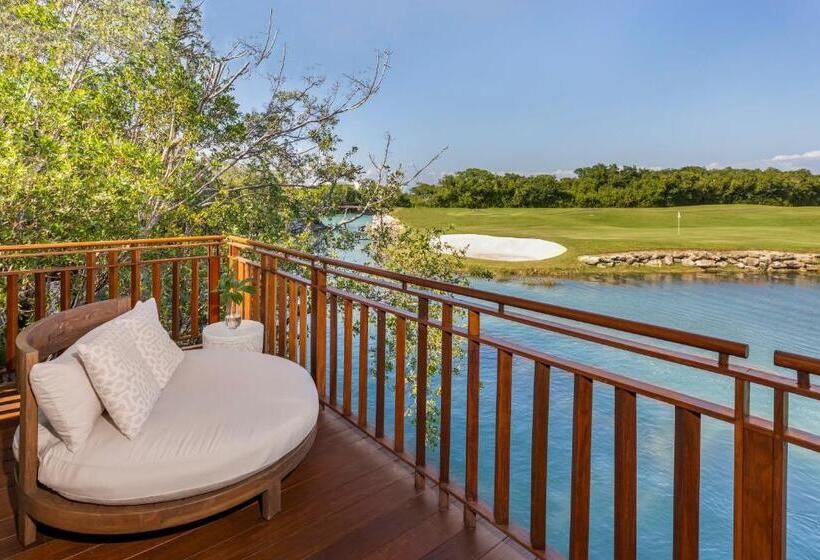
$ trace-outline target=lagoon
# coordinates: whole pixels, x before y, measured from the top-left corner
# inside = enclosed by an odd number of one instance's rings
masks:
[[[475,288],[731,339],[751,346],[747,363],[773,370],[772,355],[775,348],[810,355],[820,354],[820,280],[805,276],[738,276],[703,274],[661,274],[644,277],[562,279],[553,284],[534,281],[471,280]],[[697,396],[717,403],[732,406],[733,384],[729,378],[672,364],[486,317],[481,331],[494,336]],[[671,558],[674,408],[638,398],[638,549],[640,558]],[[701,559],[724,559],[732,556],[732,530],[733,426],[703,417],[702,423],[700,521]],[[573,377],[554,368],[550,385],[547,544],[566,554],[568,547]],[[612,552],[613,418],[613,389],[596,383],[593,398],[593,412],[590,557],[610,557]],[[820,535],[820,456],[791,446],[789,454],[787,558],[801,560],[816,559]],[[513,360],[513,406],[511,458],[511,518],[518,524],[528,527],[532,396],[532,363]],[[479,493],[483,500],[492,504],[496,352],[483,348],[481,360]],[[464,469],[466,363],[454,364],[464,373],[453,380],[452,474],[454,482],[463,483]],[[820,433],[820,405],[815,401],[792,397],[790,412],[792,426]],[[762,389],[752,393],[752,414],[771,418],[771,395]],[[405,421],[406,446],[412,450],[414,427],[409,418]],[[375,385],[371,375],[369,395],[370,418],[375,412]],[[391,396],[387,399],[386,426],[392,427],[393,413]],[[436,446],[428,447],[428,463],[438,463]],[[363,259],[358,251],[345,257]]]

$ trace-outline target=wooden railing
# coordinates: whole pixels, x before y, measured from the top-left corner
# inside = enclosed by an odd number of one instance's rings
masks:
[[[600,384],[614,388],[614,486],[613,548],[616,559],[637,557],[637,403],[639,397],[674,407],[673,557],[682,559],[697,558],[699,547],[701,418],[706,416],[734,427],[734,558],[785,558],[787,457],[789,444],[820,453],[820,436],[789,426],[788,407],[790,394],[820,400],[820,390],[810,377],[820,374],[820,360],[782,352],[775,353],[774,364],[797,372],[791,377],[736,363],[749,355],[747,344],[513,297],[318,256],[238,237],[209,237],[24,247],[0,247],[0,260],[78,255],[84,264],[1,272],[6,279],[7,341],[22,324],[22,314],[32,320],[43,316],[53,304],[46,296],[48,285],[60,282],[60,307],[67,292],[77,303],[118,294],[118,276],[110,267],[129,270],[132,299],[151,294],[162,295],[172,333],[195,344],[203,318],[219,320],[219,300],[210,289],[203,298],[193,273],[186,307],[191,317],[184,333],[180,327],[185,294],[179,289],[181,263],[207,262],[208,286],[213,287],[222,260],[240,277],[252,278],[257,292],[246,297],[242,314],[265,323],[265,350],[309,366],[323,404],[339,413],[413,468],[419,489],[429,480],[438,487],[440,504],[445,507],[451,498],[464,504],[464,523],[473,527],[479,515],[540,557],[559,556],[546,545],[548,409],[552,373],[571,375],[574,381],[570,493],[569,558],[577,559],[589,556],[592,417],[593,386]],[[492,318],[727,377],[734,382],[734,405],[726,406],[488,334],[482,326],[484,318]],[[532,388],[529,529],[513,524],[510,514],[510,457],[513,358],[531,363]],[[479,499],[479,404],[482,347],[496,352],[492,508]],[[466,345],[465,469],[463,486],[452,479],[452,463],[454,350]],[[428,463],[428,399],[437,399],[440,412],[437,435],[438,465]],[[770,391],[773,403],[771,421],[750,414],[750,395],[753,385]],[[439,356],[440,398],[429,392],[428,371],[431,349]],[[404,410],[413,410],[415,449],[406,450]],[[391,398],[395,412],[392,438],[387,436],[385,411]],[[142,261],[140,253],[163,251],[185,254]],[[368,408],[370,380],[375,386],[375,413],[371,419]],[[170,291],[163,293],[161,269],[170,266]],[[440,348],[430,348],[431,332],[438,331]],[[107,272],[108,292],[94,282]],[[369,298],[368,292],[402,296],[398,298]],[[30,279],[21,300],[19,287],[25,277]],[[71,274],[83,276],[83,287],[72,281]],[[386,391],[391,369],[393,391]],[[407,347],[411,331],[416,347]],[[358,363],[354,364],[354,348],[358,347]]]
[[[4,363],[8,372],[14,371],[15,337],[23,326],[48,314],[98,300],[129,294],[133,302],[150,297],[156,298],[163,313],[163,320],[173,338],[183,345],[197,344],[204,320],[211,322],[219,320],[219,299],[214,291],[220,272],[220,250],[223,236],[173,238],[9,246],[0,246],[0,280],[2,287],[5,333]]]

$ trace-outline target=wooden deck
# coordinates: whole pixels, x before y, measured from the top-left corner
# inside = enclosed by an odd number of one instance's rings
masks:
[[[36,545],[23,550],[16,539],[10,489],[14,464],[10,446],[17,419],[8,410],[0,422],[0,437],[4,449],[3,490],[0,496],[0,558],[89,560],[94,559],[259,559],[443,559],[458,558],[511,559],[532,557],[492,526],[480,520],[475,530],[464,529],[461,507],[453,505],[446,511],[439,510],[437,492],[431,488],[416,492],[411,469],[330,409],[320,413],[318,436],[314,447],[303,463],[285,480],[283,487],[283,511],[270,522],[261,519],[256,501],[204,522],[174,530],[122,538],[99,538],[62,533],[43,527]]]

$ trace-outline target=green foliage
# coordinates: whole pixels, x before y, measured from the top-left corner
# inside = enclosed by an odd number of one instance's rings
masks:
[[[436,184],[419,184],[411,190],[410,201],[415,206],[479,208],[504,207],[660,207],[714,204],[732,204],[745,203],[784,206],[820,205],[820,176],[805,170],[793,171],[745,169],[707,169],[700,167],[687,167],[676,169],[651,170],[628,166],[598,164],[575,170],[577,177],[558,179],[551,174],[527,176],[513,174],[498,175],[482,169],[469,169],[445,176]]]
[[[442,252],[442,244],[437,240],[443,231],[431,229],[395,228],[384,224],[370,229],[370,241],[367,251],[376,266],[410,275],[463,285],[467,282],[463,272],[463,254]],[[439,408],[442,336],[440,329],[430,328],[427,335],[428,348],[427,369],[427,444],[435,446],[439,440],[440,412]],[[361,294],[366,297],[412,313],[418,313],[418,297],[408,294],[351,281],[340,281],[339,286]],[[419,337],[418,326],[414,321],[406,321],[406,357],[405,376],[406,386],[410,391],[412,399],[403,413],[415,422],[417,376],[418,366],[416,352]],[[386,357],[388,370],[396,365],[391,361],[395,355],[395,331],[396,317],[387,313]],[[456,341],[453,347],[453,375],[460,375],[459,362],[464,355],[464,347]],[[431,301],[428,310],[430,320],[441,321],[442,306]],[[464,311],[457,307],[454,311],[454,323],[458,324],[465,316]],[[376,361],[374,355],[369,362],[374,365]],[[376,330],[371,326],[370,333]]]
[[[226,270],[221,276],[215,291],[219,293],[223,302],[229,302],[235,305],[239,305],[243,302],[245,294],[251,295],[255,293],[255,288],[252,284],[252,279],[248,278],[238,279],[231,270]]]
[[[346,242],[341,228],[331,227],[328,220],[345,200],[357,197],[357,205],[376,212],[387,209],[401,190],[395,175],[385,175],[383,183],[363,179],[363,169],[351,161],[356,149],[339,155],[335,128],[342,115],[361,106],[377,92],[387,66],[387,56],[380,54],[371,76],[352,74],[341,83],[331,84],[319,75],[293,81],[282,75],[272,77],[269,98],[262,111],[242,112],[234,96],[234,85],[261,67],[274,53],[273,32],[257,44],[239,41],[220,54],[204,36],[198,3],[155,0],[68,0],[62,1],[4,0],[0,9],[0,181],[0,244],[108,239],[187,234],[235,233],[316,250]]]

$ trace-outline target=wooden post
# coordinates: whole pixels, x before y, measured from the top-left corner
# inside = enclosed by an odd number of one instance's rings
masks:
[[[35,304],[34,308],[36,321],[45,317],[47,312],[47,299],[46,290],[45,273],[40,272],[35,274]]]
[[[71,274],[73,273],[69,270],[64,270],[60,272],[60,307],[61,311],[67,310],[71,307],[72,289]]]
[[[415,485],[417,489],[422,489],[425,483],[424,478],[419,469],[425,466],[426,462],[427,410],[427,379],[428,357],[428,329],[427,322],[429,318],[429,301],[425,298],[419,298],[418,305],[418,330],[417,345],[416,406],[416,469]]]
[[[9,372],[15,371],[16,367],[15,354],[16,356],[16,338],[18,333],[19,323],[18,290],[18,274],[9,274],[6,279],[6,316],[7,320],[6,329],[6,367]]]
[[[220,261],[219,246],[214,245],[209,247],[208,268],[208,323],[214,323],[219,321],[220,313],[220,296],[217,290],[220,274]]]
[[[190,307],[190,336],[193,342],[199,339],[200,333],[200,295],[199,272],[199,259],[193,257],[190,261],[191,271],[191,284]]]
[[[108,289],[109,287],[108,295],[109,299],[113,299],[119,297],[119,267],[117,266],[118,258],[118,253],[114,251],[109,251],[106,256],[108,265]]]
[[[738,463],[736,470],[735,489],[736,510],[735,519],[735,558],[745,560],[781,560],[785,558],[787,446],[784,435],[788,427],[788,395],[780,390],[774,390],[773,430],[769,432],[751,428],[748,424],[748,403],[745,414],[736,415],[740,421],[736,423],[736,459]],[[741,407],[748,402],[748,385],[741,392]]]
[[[404,431],[405,409],[405,388],[406,319],[403,317],[396,317],[395,375],[394,434],[394,450],[401,454],[404,450]]]
[[[179,269],[179,261],[175,260],[172,264],[172,273],[171,316],[171,335],[173,340],[178,341],[180,334],[180,326],[181,320],[180,307],[181,307],[179,282],[180,278]]]
[[[358,390],[359,394],[358,403],[358,425],[363,428],[367,427],[368,405],[368,375],[369,371],[368,367],[369,319],[369,307],[363,303],[360,306],[359,335],[359,361]]]
[[[311,370],[316,382],[317,391],[321,400],[326,399],[326,316],[327,310],[326,295],[326,272],[315,266],[311,270],[311,323],[310,332],[311,354]]]
[[[468,314],[468,341],[467,392],[466,421],[466,452],[465,488],[464,525],[469,528],[474,528],[476,524],[476,513],[470,505],[478,499],[479,417],[480,359],[480,316],[478,312],[469,309]]]
[[[263,279],[262,283],[263,297],[263,320],[265,327],[265,352],[269,354],[274,354],[276,347],[276,326],[277,304],[277,293],[276,289],[277,279],[276,271],[278,266],[277,257],[265,254],[262,257],[262,271]]]
[[[593,381],[586,377],[575,374],[573,409],[573,427],[570,510],[570,531],[569,560],[575,560],[588,559],[589,535],[589,523],[591,448]]]
[[[452,393],[452,357],[453,345],[452,332],[448,332],[452,329],[453,313],[453,306],[448,303],[442,303],[442,336],[441,359],[441,384],[440,407],[440,438],[439,453],[440,457],[439,478],[441,483],[446,484],[450,482],[451,417]],[[439,495],[439,508],[446,509],[449,505],[449,495],[446,491],[440,490]]]
[[[141,299],[141,278],[140,261],[141,255],[140,251],[134,250],[130,252],[130,283],[131,281],[130,289],[131,303],[132,307]]]
[[[530,526],[531,544],[535,550],[546,550],[547,491],[549,395],[550,366],[536,361],[534,370],[533,393],[532,437],[531,484],[531,515]]]
[[[85,253],[86,286],[86,303],[91,303],[95,301],[96,268],[96,253],[93,252]]]

